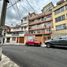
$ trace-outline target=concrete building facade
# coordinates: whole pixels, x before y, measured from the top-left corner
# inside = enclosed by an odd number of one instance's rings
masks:
[[[40,41],[41,43],[45,42],[45,40],[50,39],[51,38],[51,33],[52,33],[51,28],[52,28],[52,9],[54,6],[53,6],[52,2],[47,5],[43,8],[42,13],[39,14],[35,14],[35,13],[29,14],[29,32],[30,34],[34,34],[37,40],[38,39],[38,41]],[[50,9],[49,8],[50,8]],[[48,9],[49,9],[49,10]]]
[[[27,32],[28,34],[28,17],[27,16],[25,17],[21,20],[21,24],[19,25],[14,26],[16,27],[9,27],[11,28],[10,32],[6,32],[5,39],[5,44],[10,44],[8,43],[13,44],[21,44],[25,43],[25,37],[24,36]]]
[[[15,44],[24,43],[24,32],[22,31],[20,26],[15,26],[17,27],[11,27],[11,31],[6,33],[5,38],[5,44]]]
[[[25,32],[27,33],[28,31],[28,16],[24,17],[21,21],[21,29]]]
[[[52,11],[53,19],[53,23],[52,36],[55,37],[53,36],[58,36],[67,35],[67,1],[63,1],[65,0],[61,1],[58,3],[57,2],[57,6],[54,7]]]

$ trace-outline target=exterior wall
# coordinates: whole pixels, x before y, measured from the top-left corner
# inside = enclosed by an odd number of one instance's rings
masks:
[[[21,31],[21,27],[15,27],[11,28],[12,33],[14,31]]]
[[[24,43],[24,33],[22,32],[18,32],[18,34],[12,34],[16,32],[12,32],[8,33],[8,31],[5,36],[5,44],[10,43],[11,44],[15,44]],[[7,38],[10,38],[10,42],[7,42]],[[15,40],[12,40],[12,38],[15,38]],[[22,39],[23,37],[23,41]]]
[[[48,4],[44,7],[43,6],[42,12],[46,12],[52,10],[54,6],[52,2],[51,2]]]
[[[28,32],[28,16],[24,17],[21,21],[21,30],[25,32]]]
[[[50,3],[44,7],[42,11],[43,12],[39,14],[31,13],[33,14],[29,14],[29,32],[30,34],[34,34],[35,35],[35,39],[36,39],[42,43],[46,40],[47,40],[52,31],[51,30],[52,26],[53,28],[52,21],[53,23],[52,16],[52,8],[54,7],[52,3]],[[51,8],[49,10],[46,8]],[[44,34],[45,36],[43,36]],[[49,5],[50,5],[50,6],[49,7]],[[34,16],[33,17],[33,15],[34,15]],[[48,35],[46,35],[46,34],[47,34]]]
[[[5,44],[15,44],[16,42],[16,38],[13,42],[12,38],[14,37],[6,37],[5,40]],[[7,38],[10,38],[9,42],[7,42]]]
[[[32,32],[36,32],[35,34],[39,34],[37,31],[40,31],[41,34],[43,34],[44,31],[44,34],[47,32],[46,30],[48,29],[48,30],[51,30],[51,27],[52,27],[52,14],[51,13],[50,14],[47,14],[47,16],[44,15],[44,17],[32,21],[32,22],[29,21],[29,32],[33,31]],[[51,17],[47,18],[48,16],[51,15]],[[50,31],[49,32],[50,32]],[[34,34],[34,33],[33,33]]]
[[[66,8],[67,2],[66,1],[62,3],[63,4],[57,5],[57,6],[53,8],[52,12],[53,18],[53,27],[52,32],[53,30],[52,35],[52,37],[56,36],[67,35],[67,9]],[[62,30],[56,30],[56,26],[61,25],[64,24],[66,25],[66,29]],[[61,15],[65,15],[65,19],[61,21],[57,22],[56,23],[55,18],[60,17],[58,16],[63,16]],[[63,7],[64,7],[64,11],[61,12],[57,14],[55,14],[55,11],[60,8]]]
[[[41,35],[37,36],[35,36],[35,40],[40,42],[43,43],[43,36]]]

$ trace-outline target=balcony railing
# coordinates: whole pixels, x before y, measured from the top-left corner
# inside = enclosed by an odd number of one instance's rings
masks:
[[[48,31],[50,32],[44,32],[46,31],[42,32],[38,33],[39,32],[35,33],[31,33],[35,35],[39,35],[42,34],[40,35],[45,34],[51,34],[53,32]]]
[[[52,21],[52,19],[50,19],[45,21],[43,20],[44,21],[33,22],[29,23],[30,26],[33,25],[45,23]]]
[[[51,10],[50,12],[42,13],[38,15],[35,15],[33,18],[33,16],[29,18],[29,20],[33,20],[44,17],[50,15],[51,15]]]
[[[51,29],[50,25],[49,27],[43,27],[31,29],[28,30],[38,30],[47,29]]]

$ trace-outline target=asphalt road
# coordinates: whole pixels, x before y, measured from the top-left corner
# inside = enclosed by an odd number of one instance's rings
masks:
[[[38,47],[34,47],[20,46],[3,46],[3,53],[13,60],[14,61],[19,65],[21,66],[19,67],[67,67],[67,50],[54,48],[48,48]]]

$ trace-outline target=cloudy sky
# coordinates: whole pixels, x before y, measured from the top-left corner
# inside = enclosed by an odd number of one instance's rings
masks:
[[[33,12],[40,13],[43,7],[50,2],[53,2],[54,6],[56,3],[57,2],[60,0],[19,0],[21,1],[15,0],[9,0],[9,3],[7,7],[6,20],[6,24],[9,25],[13,25],[20,24],[20,20],[30,12]],[[0,1],[0,8],[1,10],[2,1]],[[18,3],[13,6],[10,6],[15,3],[17,2]]]

